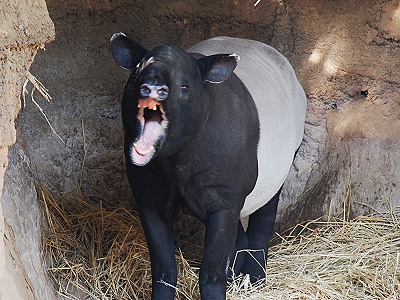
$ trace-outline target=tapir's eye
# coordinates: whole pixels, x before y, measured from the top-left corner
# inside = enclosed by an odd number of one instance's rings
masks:
[[[186,84],[185,84],[181,86],[181,92],[184,94],[188,92],[189,88],[190,87]]]

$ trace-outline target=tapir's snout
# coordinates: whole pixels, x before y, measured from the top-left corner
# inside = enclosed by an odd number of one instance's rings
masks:
[[[143,65],[139,69],[139,76],[140,76],[138,84],[139,86],[139,97],[142,99],[153,99],[157,101],[161,101],[165,100],[168,96],[170,90],[167,84],[168,74],[167,68],[164,64],[160,62],[155,60],[154,57],[150,57],[150,58],[143,62]]]

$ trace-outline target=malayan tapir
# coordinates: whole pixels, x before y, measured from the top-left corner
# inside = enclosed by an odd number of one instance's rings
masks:
[[[150,252],[152,275],[152,299],[174,299],[177,274],[174,246],[174,218],[179,210],[190,213],[202,221],[206,228],[203,258],[199,276],[201,299],[225,299],[229,272],[249,274],[253,280],[265,276],[265,259],[275,220],[279,195],[303,136],[306,108],[306,96],[291,66],[285,57],[268,45],[256,41],[229,37],[217,37],[200,42],[186,51],[174,46],[167,45],[159,46],[150,51],[122,33],[115,33],[111,39],[112,54],[118,66],[132,71],[125,87],[122,102],[122,116],[125,133],[124,147],[128,180],[131,186]],[[240,219],[249,216],[248,226],[246,232]],[[255,252],[242,252],[236,257],[239,249],[260,250]]]

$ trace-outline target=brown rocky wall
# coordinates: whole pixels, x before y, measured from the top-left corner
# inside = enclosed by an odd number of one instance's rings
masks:
[[[32,182],[32,173],[25,173],[26,169],[20,168],[24,163],[26,167],[26,156],[23,152],[17,153],[9,150],[16,141],[17,137],[14,121],[21,107],[21,93],[23,85],[26,80],[26,74],[39,47],[43,47],[54,35],[54,27],[49,17],[44,0],[30,1],[21,1],[5,0],[1,2],[0,27],[0,127],[0,245],[0,299],[19,299],[23,300],[38,299],[53,299],[53,291],[48,287],[41,256],[40,241],[40,233],[37,210],[36,194]],[[29,180],[32,184],[26,184]],[[9,169],[13,169],[12,174]],[[23,195],[27,197],[18,197]]]

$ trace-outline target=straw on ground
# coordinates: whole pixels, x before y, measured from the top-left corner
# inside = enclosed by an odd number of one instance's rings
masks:
[[[388,218],[361,217],[351,221],[326,222],[314,221],[297,227],[293,232],[301,232],[295,235],[290,233],[281,238],[280,243],[270,249],[266,279],[252,285],[246,276],[239,276],[228,287],[228,299],[234,300],[239,299],[396,299],[400,291],[400,233],[398,220],[389,215]],[[95,205],[84,198],[79,190],[61,197],[56,197],[40,184],[38,190],[43,216],[44,235],[43,239],[49,274],[53,280],[61,296],[65,299],[150,299],[151,291],[151,281],[150,262],[145,240],[137,215],[133,212],[103,204]],[[183,254],[177,251],[179,274],[176,299],[199,299],[198,276],[198,267],[192,265],[184,259]]]

